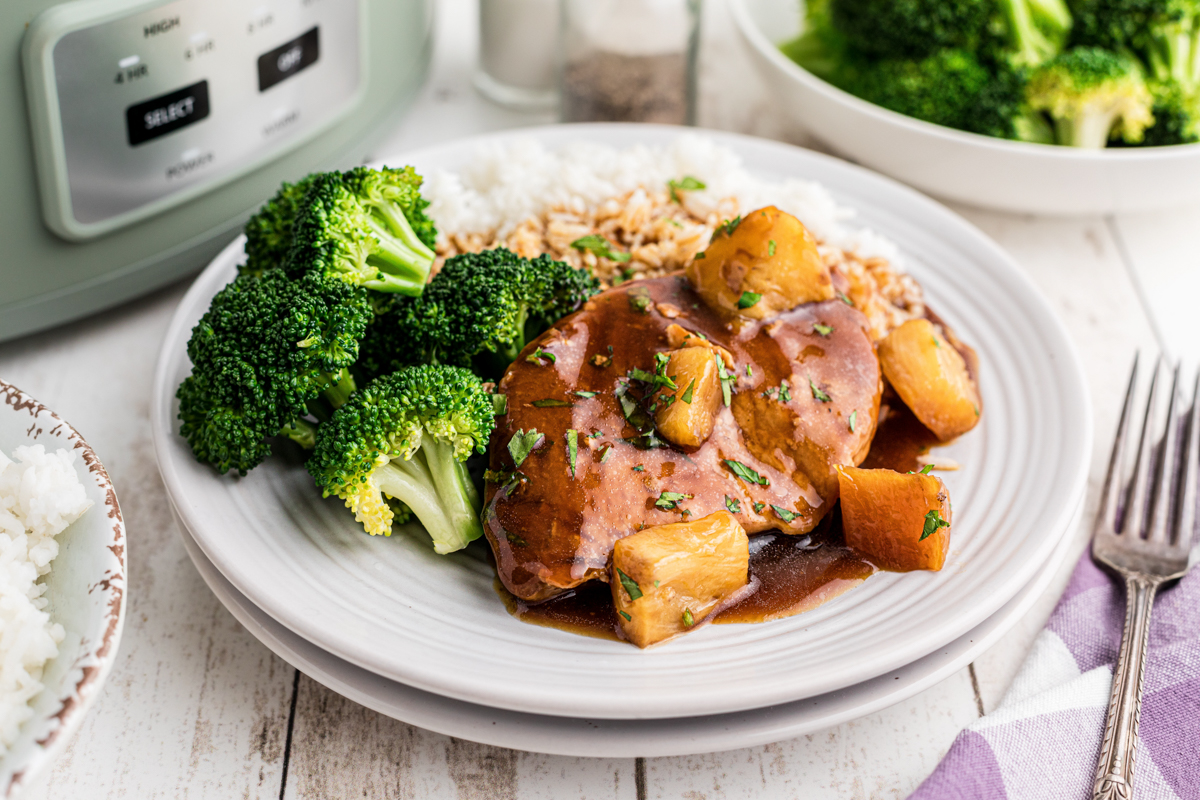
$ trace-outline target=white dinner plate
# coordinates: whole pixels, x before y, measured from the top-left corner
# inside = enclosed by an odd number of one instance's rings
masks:
[[[840,598],[803,615],[763,624],[710,626],[654,651],[520,623],[510,617],[493,591],[494,574],[475,548],[449,557],[436,556],[422,534],[374,538],[364,536],[339,501],[322,500],[296,456],[285,448],[246,478],[222,477],[194,459],[177,431],[175,389],[189,370],[185,347],[189,332],[242,257],[237,241],[215,259],[186,294],[166,334],[155,383],[152,418],[156,450],[166,486],[183,522],[211,562],[250,602],[311,643],[371,672],[435,694],[496,708],[569,717],[647,719],[718,714],[784,703],[853,686],[916,661],[970,631],[1011,600],[1046,561],[1064,534],[1084,489],[1091,448],[1091,408],[1077,356],[1063,327],[1039,293],[997,245],[951,211],[902,185],[836,159],[777,143],[713,131],[712,138],[739,154],[750,172],[775,180],[794,177],[818,180],[843,204],[859,210],[861,223],[891,238],[905,254],[907,267],[924,286],[929,303],[979,352],[985,411],[980,425],[945,451],[964,468],[944,475],[955,507],[953,544],[946,567],[939,573],[880,574]],[[482,145],[533,137],[552,149],[583,139],[616,146],[665,145],[681,134],[681,128],[631,125],[586,125],[528,129],[470,139],[388,159],[391,164],[412,163],[419,171],[464,169]]]
[[[1071,549],[1071,536],[1064,537],[1043,568],[1018,594],[997,612],[963,636],[915,662],[865,682],[824,695],[760,709],[702,717],[643,720],[580,719],[522,713],[472,704],[425,692],[388,679],[344,661],[300,637],[254,606],[228,582],[206,557],[181,523],[181,539],[202,577],[234,617],[273,652],[324,686],[376,711],[435,732],[485,744],[557,755],[612,758],[679,756],[756,746],[814,733],[894,705],[949,677],[991,646],[1026,613],[1043,592]],[[1084,506],[1081,497],[1071,527],[1075,529]]]

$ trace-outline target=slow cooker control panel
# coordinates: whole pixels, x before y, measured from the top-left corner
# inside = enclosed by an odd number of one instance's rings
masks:
[[[24,56],[29,100],[46,222],[67,239],[86,239],[112,231],[184,201],[253,168],[312,137],[356,105],[362,81],[362,0],[178,0],[149,7],[146,2],[130,2],[128,11],[113,13],[109,3],[100,17],[89,17],[88,4],[71,3],[45,11],[27,31]]]

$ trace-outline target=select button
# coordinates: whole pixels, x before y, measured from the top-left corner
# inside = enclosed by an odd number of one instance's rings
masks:
[[[201,81],[195,84],[131,106],[126,110],[127,132],[130,146],[136,146],[190,125],[209,116],[210,108],[207,81]]]

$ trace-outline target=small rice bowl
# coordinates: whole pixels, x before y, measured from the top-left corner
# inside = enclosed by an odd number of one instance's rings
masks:
[[[41,681],[46,663],[57,655],[65,634],[62,626],[50,618],[43,579],[50,572],[59,547],[55,537],[93,506],[74,468],[75,454],[65,449],[47,453],[42,444],[15,447],[11,458],[0,450],[0,756],[6,755],[23,725],[34,713],[30,703],[44,688]]]

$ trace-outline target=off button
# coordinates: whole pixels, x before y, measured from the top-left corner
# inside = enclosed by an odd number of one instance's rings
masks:
[[[296,74],[315,63],[319,57],[319,29],[315,27],[300,36],[260,56],[257,61],[259,91],[262,92]]]
[[[210,108],[207,80],[131,106],[126,111],[127,133],[130,146],[136,146],[193,124],[209,116]]]

